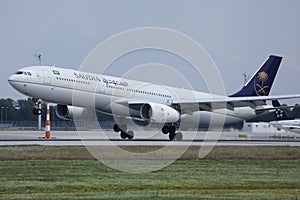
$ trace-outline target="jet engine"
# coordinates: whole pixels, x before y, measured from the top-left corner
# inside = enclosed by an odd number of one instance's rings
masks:
[[[59,105],[59,103],[56,107],[56,115],[60,118],[64,120],[73,120],[74,118],[79,119],[94,119],[96,114],[95,115],[95,111],[80,107],[71,106],[65,105]]]
[[[176,110],[167,105],[156,103],[146,103],[142,105],[140,109],[140,114],[141,118],[145,120],[149,120],[158,123],[170,123],[177,122],[180,118],[180,113]]]

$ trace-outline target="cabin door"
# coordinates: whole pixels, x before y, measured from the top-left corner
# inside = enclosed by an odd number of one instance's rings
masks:
[[[51,80],[50,73],[47,71],[43,71],[43,76],[44,84],[46,84],[50,85],[51,84]]]

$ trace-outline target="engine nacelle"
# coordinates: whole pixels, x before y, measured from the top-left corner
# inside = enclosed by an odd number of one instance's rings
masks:
[[[141,118],[145,120],[149,120],[158,123],[172,123],[177,122],[180,118],[180,113],[176,110],[168,106],[163,104],[153,103],[146,103],[142,105],[140,109],[140,114]]]
[[[65,105],[59,105],[59,103],[56,107],[56,115],[60,118],[64,120],[73,120],[74,118],[79,119],[95,119],[96,116],[95,111],[80,107],[71,106]]]

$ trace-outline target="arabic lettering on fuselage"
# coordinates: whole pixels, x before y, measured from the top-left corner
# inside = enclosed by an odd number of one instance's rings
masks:
[[[124,87],[128,86],[128,83],[124,81],[120,81],[111,79],[107,79],[103,77],[102,81],[107,84],[112,84],[116,86],[117,85],[126,86]]]

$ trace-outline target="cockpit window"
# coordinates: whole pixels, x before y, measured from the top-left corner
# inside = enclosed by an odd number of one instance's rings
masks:
[[[22,74],[26,76],[32,76],[31,72],[28,72],[18,71],[14,73],[17,75],[22,75]]]
[[[23,74],[23,71],[18,71],[14,74],[19,75]]]

